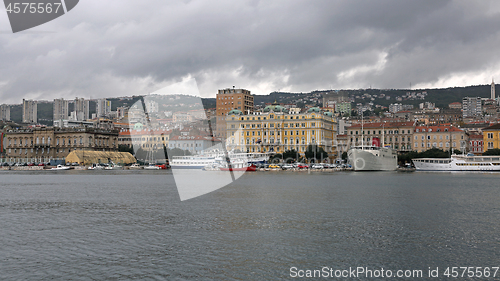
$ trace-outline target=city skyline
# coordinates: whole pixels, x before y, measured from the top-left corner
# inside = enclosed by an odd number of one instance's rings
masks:
[[[196,79],[202,98],[215,97],[217,90],[234,86],[247,89],[258,95],[267,94],[274,91],[305,92],[317,89],[352,89],[375,88],[383,89],[432,88],[487,84],[495,77],[500,77],[500,55],[496,54],[494,47],[500,42],[500,35],[495,28],[500,20],[500,3],[489,1],[474,3],[463,1],[425,1],[411,2],[389,1],[320,1],[315,5],[298,1],[275,2],[247,1],[243,3],[183,1],[168,3],[151,0],[138,3],[133,1],[82,2],[66,16],[25,32],[14,34],[7,32],[8,20],[4,9],[0,14],[1,32],[0,39],[2,66],[0,73],[0,103],[19,104],[23,98],[37,100],[108,97],[144,95],[171,84],[188,79]]]

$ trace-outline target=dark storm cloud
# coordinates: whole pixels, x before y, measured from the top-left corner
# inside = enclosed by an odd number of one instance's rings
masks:
[[[408,87],[409,83],[416,85],[454,86],[446,83],[488,83],[487,78],[500,73],[497,69],[500,60],[495,48],[500,42],[498,31],[500,25],[499,4],[493,1],[472,2],[462,1],[212,1],[167,1],[155,0],[137,1],[83,1],[67,15],[25,33],[1,33],[0,103],[18,102],[23,98],[49,99],[62,96],[72,98],[76,96],[93,97],[145,94],[189,76],[196,78],[203,96],[214,96],[217,89],[235,85],[262,94],[275,90],[304,91],[330,88],[362,88],[366,87],[391,88]],[[5,12],[0,15],[0,26],[8,27]]]

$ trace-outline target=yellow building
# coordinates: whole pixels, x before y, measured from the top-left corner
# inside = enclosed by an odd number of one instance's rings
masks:
[[[484,152],[491,149],[500,149],[500,124],[496,124],[486,128],[482,129],[483,135]]]
[[[302,154],[306,151],[308,145],[311,144],[322,147],[328,153],[330,157],[337,157],[334,145],[336,136],[336,122],[331,112],[324,112],[317,108],[311,108],[306,113],[298,114],[290,114],[284,107],[274,104],[265,108],[263,112],[245,115],[241,110],[233,110],[228,113],[226,117],[227,133],[226,144],[227,150],[239,150],[243,152],[270,152],[281,153],[287,150],[293,149]]]
[[[438,148],[443,150],[456,149],[461,151],[465,150],[467,146],[468,140],[466,133],[462,130],[456,127],[448,125],[441,125],[437,126],[416,126],[414,134],[414,146],[413,150],[418,152],[422,152],[428,150],[432,148]]]

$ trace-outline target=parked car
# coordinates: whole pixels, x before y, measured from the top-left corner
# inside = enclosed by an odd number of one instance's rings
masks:
[[[284,164],[282,167],[283,170],[289,169],[293,169],[295,167],[291,164]]]
[[[307,169],[310,167],[308,165],[300,163],[298,163],[297,166],[297,168],[302,169]]]
[[[45,163],[39,163],[38,166],[45,166]]]
[[[324,168],[323,164],[319,163],[316,163],[312,165],[311,168],[314,169],[322,169]]]
[[[269,168],[273,169],[278,168],[280,168],[280,166],[276,164],[271,164],[270,163]]]

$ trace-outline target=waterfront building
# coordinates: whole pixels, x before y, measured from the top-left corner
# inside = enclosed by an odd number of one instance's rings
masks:
[[[483,134],[470,134],[469,137],[469,152],[470,152],[476,155],[480,155],[483,153],[484,149]]]
[[[6,132],[5,137],[6,142],[5,146],[7,157],[13,162],[34,162],[37,158],[36,162],[45,162],[51,159],[58,159],[65,158],[71,151],[78,150],[103,151],[116,151],[118,147],[118,132],[91,128],[71,128],[65,129],[50,127],[52,128],[38,128],[19,130],[11,130]]]
[[[463,118],[474,117],[480,116],[482,113],[482,101],[480,97],[464,97],[462,101],[462,104]]]
[[[172,136],[169,140],[168,144],[168,148],[172,149],[176,148],[189,151],[192,154],[198,154],[211,148],[221,143],[220,139],[208,136],[194,135],[182,135],[180,136]]]
[[[22,122],[24,123],[28,123],[32,124],[38,122],[37,117],[37,102],[32,100],[27,100],[23,99],[23,109]]]
[[[68,114],[69,105],[69,101],[65,100],[62,98],[60,99],[54,99],[53,110],[53,122],[54,126],[61,126],[64,120],[68,120],[69,112]]]
[[[119,132],[118,141],[118,145],[123,145],[127,147],[132,148],[136,151],[140,148],[147,151],[162,149],[164,146],[167,147],[172,130],[163,130],[159,129],[153,130],[143,129],[142,124],[136,123],[133,129],[124,129]]]
[[[65,163],[77,163],[81,165],[90,165],[100,163],[112,163],[122,165],[126,165],[131,164],[137,162],[134,156],[128,152],[104,151],[74,150],[65,157]]]
[[[226,136],[226,117],[227,113],[234,109],[241,111],[245,114],[249,114],[253,113],[254,109],[254,98],[248,90],[242,89],[234,89],[234,86],[233,89],[225,89],[219,90],[216,99],[216,127],[215,136],[220,138]]]
[[[415,125],[413,122],[376,122],[372,123],[356,124],[348,128],[347,132],[349,140],[349,146],[371,145],[374,138],[378,138],[383,146],[388,146],[400,152],[412,151],[412,138]]]
[[[491,149],[500,149],[500,124],[496,124],[482,129],[483,134],[483,138],[484,152]]]
[[[10,106],[5,104],[1,104],[3,105],[0,105],[0,121],[10,121]]]
[[[449,125],[425,126],[416,126],[414,133],[414,143],[413,150],[418,152],[422,152],[428,150],[432,148],[437,148],[445,150],[454,149],[462,151],[466,150],[468,143],[468,138],[466,132],[456,127],[452,126],[448,124]]]
[[[245,114],[239,110],[233,110],[229,112],[226,117],[227,130],[226,141],[226,146],[229,151],[234,150],[238,150],[242,152],[256,152],[265,153],[270,152],[281,153],[287,150],[293,149],[302,154],[305,152],[309,144],[320,146],[328,153],[330,157],[337,157],[335,146],[336,134],[337,127],[336,120],[331,112],[324,112],[316,107],[308,109],[306,112],[298,114],[290,114],[284,107],[274,104],[264,108],[263,112],[257,112],[253,114]]]

